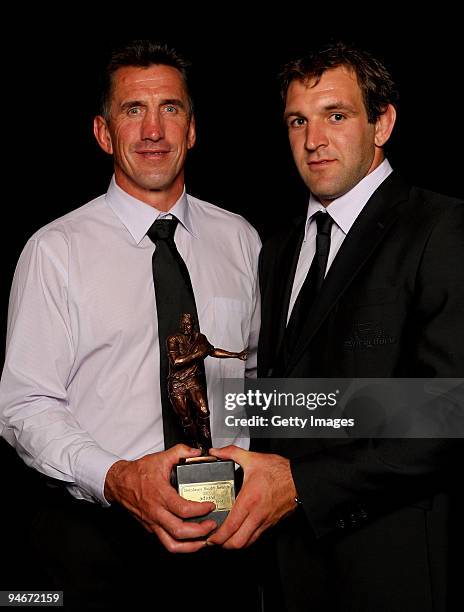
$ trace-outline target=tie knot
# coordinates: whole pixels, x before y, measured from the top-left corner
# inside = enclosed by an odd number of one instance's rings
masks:
[[[178,221],[179,220],[174,217],[170,219],[165,218],[156,220],[152,225],[147,232],[147,234],[151,240],[155,243],[159,240],[165,240],[170,238],[173,239],[174,235]]]
[[[318,211],[313,217],[316,221],[317,227],[317,235],[330,235],[332,225],[333,221],[332,217],[327,213],[323,213],[322,211]]]

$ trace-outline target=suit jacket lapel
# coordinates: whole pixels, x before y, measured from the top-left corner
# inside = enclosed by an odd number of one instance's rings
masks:
[[[295,346],[286,372],[287,376],[306,350],[313,337],[337,301],[359,272],[398,216],[398,204],[408,198],[409,192],[409,187],[400,177],[393,173],[386,179],[371,197],[356,220],[342,244],[331,266]]]

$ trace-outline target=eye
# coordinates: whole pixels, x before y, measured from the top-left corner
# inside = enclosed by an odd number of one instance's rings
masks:
[[[141,108],[137,106],[129,108],[127,112],[129,116],[130,115],[135,116],[140,114],[141,112]]]
[[[343,114],[339,113],[333,113],[330,117],[330,119],[337,123],[342,122],[345,118],[345,116]]]
[[[289,118],[287,122],[289,128],[298,128],[302,126],[306,123],[305,119],[301,117],[296,117],[294,118]]]
[[[164,110],[168,113],[176,113],[177,111],[177,107],[173,105],[166,105],[164,108]]]

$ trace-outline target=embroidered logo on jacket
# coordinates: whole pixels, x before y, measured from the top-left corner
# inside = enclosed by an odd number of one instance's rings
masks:
[[[380,323],[374,322],[368,322],[364,323],[355,323],[352,335],[345,339],[344,344],[344,349],[347,350],[366,349],[393,344],[397,342],[397,338],[392,336],[382,329]]]

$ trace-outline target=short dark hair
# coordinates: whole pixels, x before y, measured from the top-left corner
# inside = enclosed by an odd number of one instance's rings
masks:
[[[284,102],[291,82],[297,80],[304,83],[315,78],[317,84],[325,71],[342,66],[350,68],[356,75],[362,93],[369,123],[375,123],[378,117],[385,112],[389,103],[396,107],[399,98],[397,88],[390,73],[383,63],[367,52],[342,42],[336,42],[325,46],[303,57],[287,63],[280,75],[281,93]]]
[[[170,66],[178,70],[183,80],[187,95],[189,104],[189,114],[193,114],[193,104],[189,90],[188,79],[188,70],[191,64],[174,49],[163,43],[159,43],[149,40],[134,40],[112,49],[101,79],[99,113],[108,120],[109,116],[114,74],[119,68],[127,66],[140,67],[149,67],[153,65],[163,65]]]

